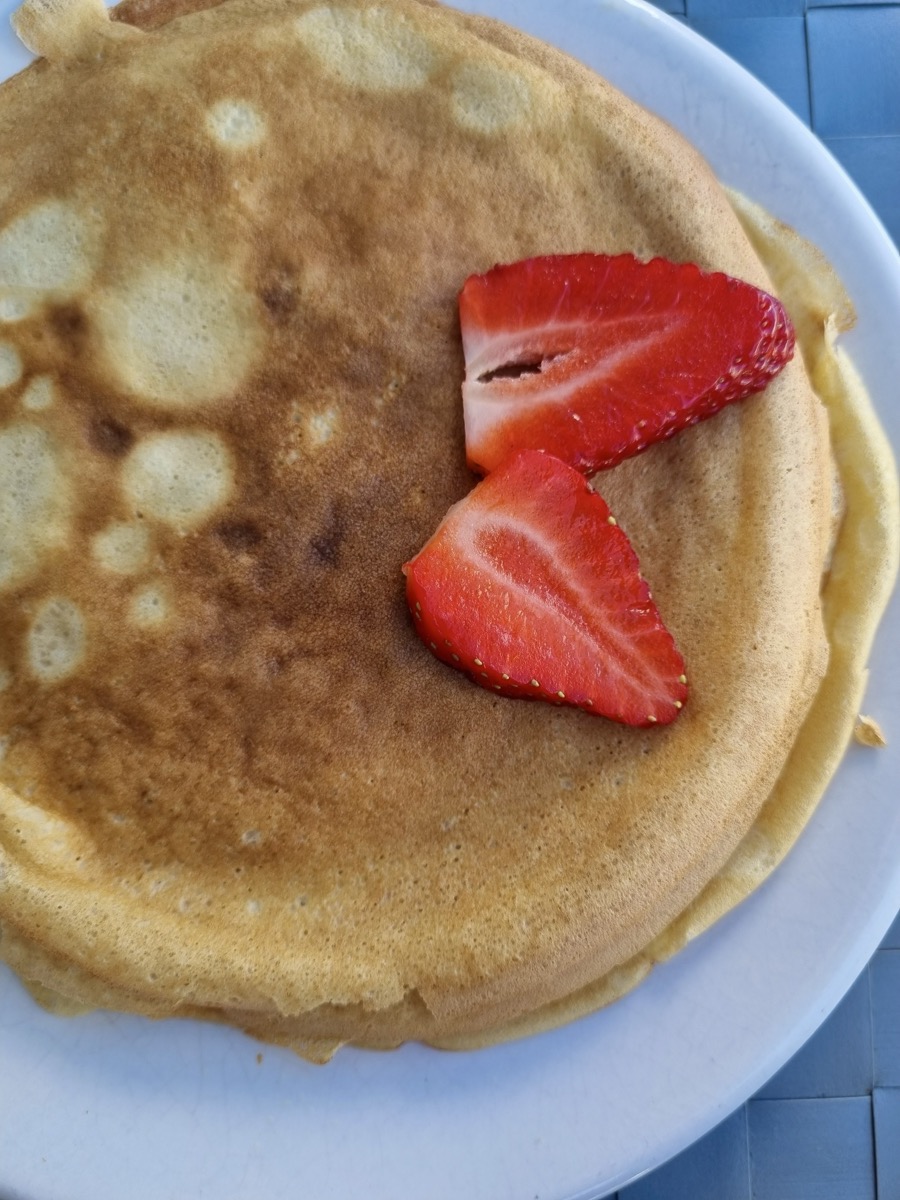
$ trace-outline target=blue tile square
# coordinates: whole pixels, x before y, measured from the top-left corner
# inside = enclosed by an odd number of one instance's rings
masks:
[[[824,139],[826,145],[853,179],[875,211],[896,245],[900,248],[900,134],[888,136]],[[893,947],[900,949],[900,917],[892,928]]]
[[[877,1089],[873,1094],[873,1115],[874,1119],[877,1190],[879,1200],[900,1200],[900,1089]]]
[[[900,915],[899,913],[881,943],[881,948],[886,949],[890,948],[895,949],[900,949]],[[897,189],[900,193],[900,139],[896,145],[897,159],[896,166],[897,172]]]
[[[723,18],[803,16],[805,9],[805,0],[687,0],[687,11],[689,18],[718,17]]]
[[[752,1100],[748,1106],[748,1120],[752,1200],[876,1200],[875,1168],[871,1101],[869,1097],[811,1100]]]
[[[900,134],[900,87],[897,82],[900,57],[900,4],[851,8],[827,8],[810,10],[806,17],[812,104],[813,129],[822,137]]]
[[[804,17],[710,18],[695,18],[689,4],[689,25],[740,63],[788,105],[806,124],[810,124],[810,109]]]
[[[877,952],[870,965],[870,978],[871,982],[874,1061],[874,1079],[876,1087],[900,1087],[900,950],[883,950]]]
[[[757,1098],[776,1099],[820,1098],[831,1096],[869,1096],[873,1086],[873,1057],[870,990],[867,968],[830,1017],[774,1078],[757,1094]]]
[[[746,1114],[746,1105],[692,1146],[652,1173],[619,1192],[617,1200],[750,1200],[750,1190]]]

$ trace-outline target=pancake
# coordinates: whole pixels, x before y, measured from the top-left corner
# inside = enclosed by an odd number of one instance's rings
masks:
[[[533,254],[588,250],[689,260],[769,288],[773,284],[709,168],[673,131],[567,57],[500,25],[411,0],[378,4],[234,0],[218,5],[128,2],[114,16],[86,1],[28,5],[15,19],[23,39],[44,58],[0,89],[0,148],[15,168],[0,184],[0,470],[7,485],[0,503],[0,955],[34,985],[77,1004],[216,1018],[322,1058],[340,1041],[390,1046],[414,1037],[446,1045],[494,1039],[598,1004],[718,878],[776,789],[827,670],[828,650],[820,592],[833,519],[828,421],[799,358],[758,397],[604,474],[599,488],[630,537],[690,670],[692,701],[667,730],[629,730],[580,712],[495,698],[432,659],[410,628],[399,570],[473,482],[464,465],[456,294],[468,274]],[[807,809],[837,761],[823,735],[812,742],[819,775],[799,786]],[[872,631],[863,621],[850,637],[855,687]]]

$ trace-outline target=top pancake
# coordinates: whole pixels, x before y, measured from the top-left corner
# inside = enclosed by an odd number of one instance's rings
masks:
[[[61,29],[59,13],[33,12],[25,37],[49,55],[0,90],[0,150],[11,169],[0,183],[0,470],[11,483],[0,502],[0,772],[0,917],[14,936],[147,1004],[297,1015],[325,1006],[325,1030],[353,1037],[368,1011],[392,1010],[397,1034],[468,1031],[566,995],[635,953],[666,926],[728,858],[771,790],[825,667],[818,594],[831,508],[827,430],[800,363],[792,364],[764,394],[602,476],[598,486],[635,545],[657,602],[687,661],[692,700],[672,728],[635,732],[573,710],[494,698],[432,659],[409,626],[400,569],[473,482],[464,465],[456,295],[467,274],[532,254],[588,250],[666,255],[767,285],[765,274],[709,170],[673,132],[566,57],[497,25],[406,0],[377,4],[237,0],[176,18],[176,6],[122,8],[118,18],[154,29],[141,35],[87,7]]]

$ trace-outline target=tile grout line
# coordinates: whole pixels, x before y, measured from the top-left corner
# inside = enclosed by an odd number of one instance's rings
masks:
[[[879,947],[866,966],[866,972],[868,988],[869,1036],[869,1043],[872,1089],[871,1093],[873,1100],[873,1123],[874,1121],[874,1092],[876,1076],[875,1039],[875,1017],[873,1001],[873,983],[871,967],[875,957],[880,951]]]
[[[871,1133],[872,1159],[874,1191],[875,1200],[879,1200],[878,1193],[879,1189],[878,1180],[878,1150],[874,1103],[874,1084],[873,1089],[870,1095],[870,1111]]]
[[[743,1106],[743,1114],[744,1136],[746,1151],[746,1177],[747,1187],[746,1192],[747,1200],[753,1200],[753,1184],[751,1154],[751,1148],[749,1126],[749,1106],[750,1102],[748,1099]]]
[[[813,92],[813,79],[808,19],[809,15],[809,6],[808,1],[804,4],[803,23],[804,44],[806,63],[806,81],[809,110],[809,127],[811,131],[815,131],[816,125]]]

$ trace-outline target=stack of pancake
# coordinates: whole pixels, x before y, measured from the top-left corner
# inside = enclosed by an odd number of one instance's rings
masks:
[[[795,839],[840,759],[858,709],[866,655],[897,566],[896,482],[891,456],[854,373],[832,342],[852,316],[838,284],[806,245],[735,196],[742,221],[702,160],[673,131],[566,56],[501,25],[419,1],[128,0],[110,17],[97,0],[29,0],[14,23],[41,59],[0,91],[0,556],[0,954],[48,1005],[210,1017],[322,1059],[341,1043],[477,1045],[559,1022],[607,1002],[753,888]],[[635,731],[579,711],[495,697],[432,658],[411,629],[400,570],[472,484],[464,456],[457,294],[467,275],[528,256],[588,250],[691,261],[782,293],[805,351],[761,395],[603,474],[599,488],[631,540],[690,671],[692,700],[672,727]]]

